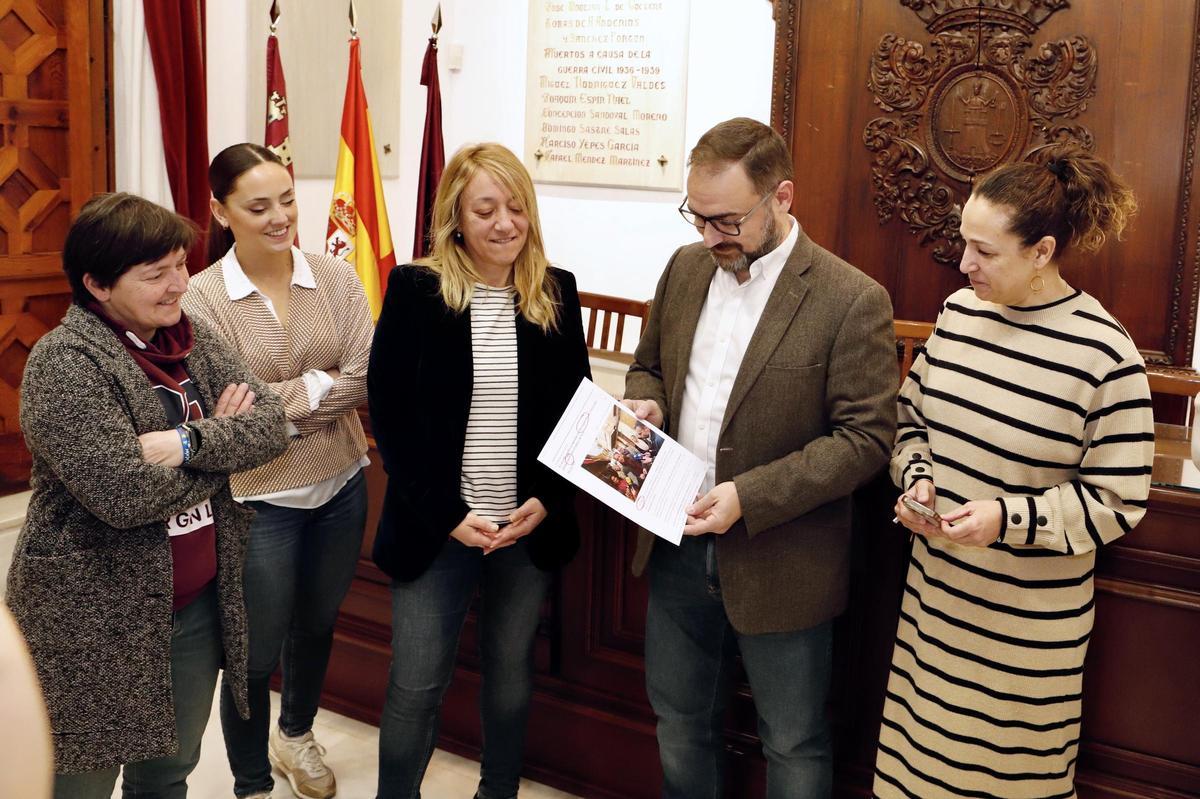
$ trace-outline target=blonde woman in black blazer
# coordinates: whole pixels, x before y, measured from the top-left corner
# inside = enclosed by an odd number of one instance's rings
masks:
[[[461,149],[447,165],[435,199],[431,257],[392,271],[372,350],[368,386],[373,432],[390,479],[373,551],[376,563],[393,578],[393,661],[380,734],[379,799],[416,797],[435,742],[441,700],[452,674],[458,638],[470,600],[478,587],[482,598],[481,634],[483,746],[479,799],[506,799],[517,794],[532,675],[532,646],[541,603],[553,571],[568,561],[579,547],[572,488],[535,459],[581,379],[590,373],[574,276],[548,265],[544,254],[532,181],[517,157],[499,144],[480,144]]]

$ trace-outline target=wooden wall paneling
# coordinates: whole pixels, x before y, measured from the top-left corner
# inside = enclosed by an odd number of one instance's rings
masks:
[[[1198,265],[1185,254],[1194,247],[1200,215],[1194,200],[1195,172],[1194,153],[1200,128],[1200,15],[1200,6],[1193,2],[1155,0],[1134,6],[1116,2],[1074,3],[1071,8],[1050,18],[1043,27],[1046,36],[1056,38],[1078,30],[1094,40],[1099,51],[1098,91],[1081,118],[1090,121],[1098,153],[1108,159],[1133,186],[1141,207],[1123,241],[1111,244],[1067,276],[1094,295],[1123,322],[1151,362],[1189,366],[1195,315],[1194,290]]]
[[[1083,720],[1085,742],[1081,748],[1080,769],[1101,785],[1105,779],[1133,779],[1174,790],[1200,793],[1200,741],[1195,733],[1200,704],[1200,616],[1200,594],[1157,588],[1149,590],[1142,584],[1107,579],[1097,585],[1096,624],[1089,647],[1086,693]]]
[[[69,290],[62,272],[60,250],[72,216],[93,193],[111,186],[108,93],[110,39],[105,0],[74,2],[67,0],[12,0],[0,4],[0,275],[0,493],[21,489],[28,480],[29,456],[22,443],[19,428],[19,383],[28,352],[39,337],[57,324],[69,301]]]
[[[637,529],[605,505],[580,500],[577,505],[581,531],[581,552],[563,571],[562,614],[570,621],[562,639],[562,674],[564,678],[593,687],[627,703],[626,710],[642,707],[645,695],[641,666],[644,629],[645,583],[633,578],[628,569]]]
[[[1164,789],[1163,796],[1200,795],[1200,737],[1195,723],[1200,713],[1200,583],[1200,495],[1176,489],[1155,488],[1153,508],[1134,533],[1103,549],[1098,558],[1096,584],[1096,621],[1087,659],[1083,731],[1085,741],[1080,754],[1080,786],[1102,797],[1133,782]]]
[[[1096,106],[1108,116],[1103,126],[1115,132],[1104,149],[1112,156],[1114,166],[1123,173],[1145,173],[1148,180],[1160,187],[1148,192],[1137,186],[1140,210],[1124,243],[1100,253],[1101,263],[1089,265],[1104,288],[1106,296],[1118,301],[1108,308],[1132,331],[1145,331],[1166,324],[1166,337],[1159,347],[1144,346],[1173,356],[1181,324],[1192,330],[1189,297],[1180,296],[1188,269],[1179,250],[1181,233],[1195,224],[1184,222],[1192,211],[1187,187],[1189,174],[1186,138],[1190,137],[1194,148],[1196,120],[1188,120],[1188,106],[1196,101],[1194,87],[1189,93],[1189,61],[1196,65],[1191,20],[1183,20],[1173,13],[1143,13],[1138,12],[1120,14],[1120,36],[1102,60],[1098,98],[1111,98],[1111,103]],[[1147,278],[1137,265],[1147,243],[1141,234],[1148,222],[1162,238],[1161,261],[1170,268],[1155,276],[1163,281],[1154,286],[1161,302],[1119,302],[1129,292],[1135,292]],[[1130,109],[1153,109],[1154,124],[1129,124]],[[1171,362],[1190,366],[1190,360],[1181,349],[1182,358],[1171,358]],[[1162,53],[1165,42],[1172,42],[1176,53]],[[1178,225],[1155,224],[1155,220],[1180,220]],[[1175,26],[1177,34],[1166,29]]]
[[[1123,241],[1111,243],[1099,256],[1064,266],[1070,280],[1094,295],[1120,318],[1152,362],[1189,364],[1199,263],[1195,239],[1200,233],[1200,215],[1192,198],[1196,190],[1195,149],[1200,117],[1200,44],[1196,37],[1198,8],[1194,0],[1151,0],[1136,4],[1109,1],[1070,3],[1041,23],[1025,56],[1042,55],[1041,45],[1082,34],[1097,54],[1096,92],[1078,118],[1062,120],[1089,129],[1098,154],[1113,162],[1135,189],[1143,208]],[[933,37],[916,13],[916,7],[971,5],[963,3],[838,0],[825,3],[779,0],[776,63],[792,70],[776,77],[773,118],[792,146],[798,189],[793,211],[814,239],[874,276],[891,291],[897,318],[933,320],[943,298],[965,283],[953,266],[938,264],[898,218],[880,226],[871,179],[872,155],[862,140],[869,121],[887,115],[869,90],[871,58],[883,35],[894,34],[920,46],[914,57],[932,58]],[[983,0],[984,7],[1034,5]],[[950,182],[964,196],[968,184]]]
[[[1175,275],[1170,302],[1167,311],[1170,322],[1170,336],[1175,342],[1175,365],[1189,367],[1193,361],[1194,338],[1192,334],[1197,324],[1200,295],[1200,166],[1197,162],[1197,151],[1200,146],[1200,2],[1193,11],[1194,16],[1188,96],[1186,129],[1184,135],[1183,174],[1180,179],[1178,206],[1174,215],[1182,222],[1175,231],[1172,253]]]
[[[1097,619],[1085,682],[1085,718],[1077,781],[1080,799],[1175,798],[1200,794],[1200,739],[1194,733],[1194,719],[1200,717],[1200,686],[1196,686],[1200,636],[1200,494],[1156,487],[1146,519],[1134,533],[1102,551],[1097,567]],[[645,697],[642,652],[646,587],[628,572],[634,537],[633,527],[602,504],[581,496],[577,503],[582,538],[580,553],[562,574],[537,645],[557,654],[539,662],[527,738],[526,775],[582,796],[651,799],[660,793],[654,717]],[[877,736],[910,540],[890,523],[891,483],[883,475],[857,494],[852,583],[848,611],[836,622],[831,700],[837,797],[869,797]],[[322,705],[377,725],[382,710],[390,658],[390,592],[386,580],[368,560],[385,481],[376,450],[367,471],[370,510],[360,569],[340,614]],[[738,799],[762,795],[765,774],[751,698],[739,676],[726,724],[727,796]],[[479,757],[478,660],[465,634],[454,679],[445,699],[439,746],[469,757]]]

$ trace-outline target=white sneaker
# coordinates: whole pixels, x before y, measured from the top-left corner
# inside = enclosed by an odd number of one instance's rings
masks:
[[[311,731],[295,738],[287,736],[275,725],[269,738],[268,753],[271,763],[285,775],[295,795],[303,799],[332,799],[336,794],[336,783],[334,775],[322,759],[326,752],[325,748],[316,742]]]

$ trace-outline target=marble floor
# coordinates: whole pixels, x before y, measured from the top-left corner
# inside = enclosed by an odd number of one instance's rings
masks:
[[[375,796],[377,763],[377,728],[321,709],[314,725],[314,735],[327,750],[326,761],[336,774],[339,788],[336,799],[371,799]],[[189,781],[189,799],[229,799],[233,797],[232,785],[214,701],[213,713],[203,739],[201,761]],[[471,799],[478,780],[478,763],[437,749],[422,784],[422,799]],[[523,779],[520,790],[520,799],[576,799],[571,795]],[[273,799],[290,799],[294,796],[285,778],[276,770]],[[278,714],[278,694],[272,692],[274,716]],[[119,785],[112,799],[120,799]]]

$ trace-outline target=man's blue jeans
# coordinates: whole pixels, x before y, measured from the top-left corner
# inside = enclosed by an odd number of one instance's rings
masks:
[[[365,477],[361,469],[334,497],[315,509],[286,508],[263,502],[246,503],[258,512],[250,531],[245,563],[244,589],[249,640],[248,677],[249,721],[240,718],[227,685],[222,685],[220,711],[222,728],[237,797],[273,789],[273,780],[267,750],[270,721],[269,679],[283,658],[280,727],[286,735],[299,736],[312,728],[331,650],[334,626],[340,605],[352,581],[361,546],[367,506]]]
[[[436,742],[441,702],[453,674],[459,636],[471,600],[478,586],[482,605],[479,624],[482,681],[481,704],[483,743],[479,799],[508,799],[517,795],[532,684],[532,653],[539,608],[553,576],[535,567],[527,556],[527,539],[488,555],[450,538],[428,570],[411,583],[393,583],[393,659],[380,730],[378,799],[418,799],[424,774]]]
[[[127,764],[123,767],[122,794],[125,799],[183,799],[187,794],[187,779],[199,761],[202,737],[210,715],[213,695],[223,655],[215,580],[190,604],[174,613],[171,646],[171,683],[179,751],[173,755]],[[121,766],[106,769],[55,775],[54,799],[110,799]]]
[[[735,656],[740,650],[759,718],[759,733],[767,763],[767,799],[822,799],[831,795],[832,765],[830,739],[825,709],[831,674],[832,621],[797,632],[742,635],[733,630],[724,609],[717,570],[715,535],[684,538],[678,549],[660,541],[655,545],[649,567],[650,588],[646,630],[647,693],[658,718],[657,735],[664,777],[663,799],[719,799],[723,794],[723,718],[730,690],[730,676]]]

